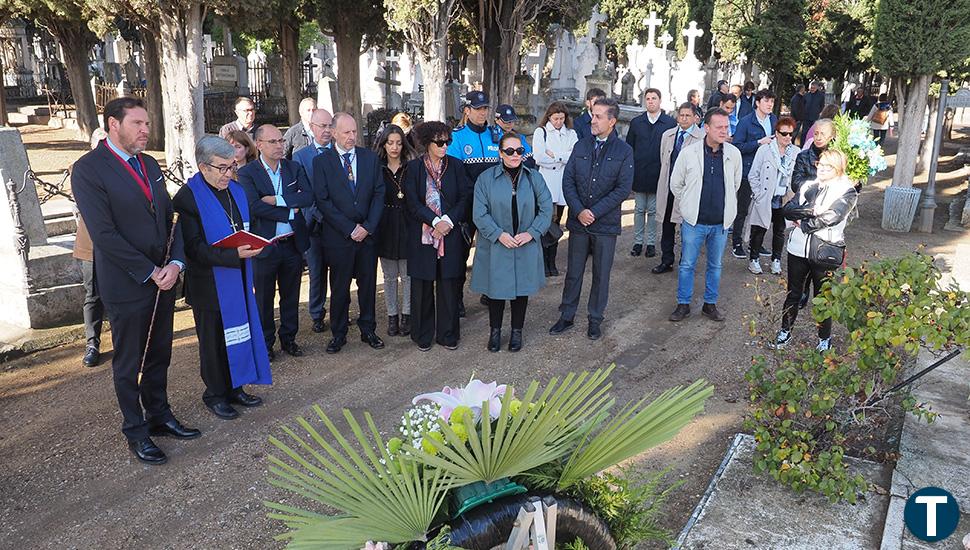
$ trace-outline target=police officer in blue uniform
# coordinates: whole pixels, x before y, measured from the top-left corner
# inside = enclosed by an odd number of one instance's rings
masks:
[[[495,115],[495,121],[499,131],[500,138],[507,132],[515,132],[514,124],[519,118],[513,107],[507,104],[501,104],[496,108]],[[521,143],[525,149],[525,153],[522,158],[523,163],[529,167],[535,169],[539,169],[534,159],[532,147],[522,135]]]
[[[463,116],[463,123],[452,131],[452,142],[448,148],[448,154],[461,160],[464,164],[469,180],[474,184],[480,174],[490,167],[499,163],[499,144],[501,129],[496,126],[489,127],[487,123],[490,108],[488,95],[482,91],[471,91],[464,97]],[[466,238],[470,242],[476,230],[473,223],[463,223],[461,228]],[[464,300],[460,298],[458,308],[460,318],[465,316]],[[469,201],[467,220],[471,219],[471,201]],[[466,277],[463,272],[460,288],[464,288]],[[466,265],[469,252],[468,246],[464,252]]]

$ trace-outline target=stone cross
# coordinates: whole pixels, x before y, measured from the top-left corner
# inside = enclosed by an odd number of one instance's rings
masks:
[[[704,34],[703,30],[698,28],[696,21],[690,21],[688,29],[685,29],[682,33],[687,39],[687,58],[696,58],[694,51],[695,43],[696,39]]]
[[[384,64],[382,67],[385,73],[384,77],[375,77],[374,80],[379,83],[384,84],[384,92],[385,108],[389,108],[393,92],[392,91],[392,86],[398,86],[402,83],[398,80],[394,79],[394,72],[396,69],[395,63],[392,61]]]
[[[673,41],[673,37],[669,34],[666,30],[660,38],[660,43],[663,50],[667,50],[669,44]]]
[[[599,25],[596,37],[593,41],[597,46],[599,51],[598,58],[598,65],[605,66],[607,62],[606,52],[606,48],[609,42],[607,28],[603,25]]]
[[[471,73],[470,69],[466,66],[461,73],[463,77],[463,82],[466,87],[470,86],[471,84],[470,78],[471,74]]]
[[[660,26],[663,22],[657,16],[656,11],[650,11],[650,18],[644,18],[642,21],[643,25],[648,26],[648,37],[647,46],[652,48],[655,47],[656,28]]]

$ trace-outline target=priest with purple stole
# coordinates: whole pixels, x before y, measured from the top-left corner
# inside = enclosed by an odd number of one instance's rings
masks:
[[[195,147],[199,170],[174,197],[174,208],[179,213],[188,266],[185,281],[185,300],[192,306],[199,344],[201,375],[206,388],[203,397],[204,404],[218,417],[227,420],[240,416],[234,405],[252,407],[262,405],[262,399],[244,391],[243,386],[250,384],[271,384],[270,365],[254,293],[252,257],[261,252],[246,245],[235,248],[220,248],[212,244],[238,231],[248,229],[250,220],[248,204],[243,188],[234,180],[236,168],[233,146],[223,139],[213,136],[204,136]]]

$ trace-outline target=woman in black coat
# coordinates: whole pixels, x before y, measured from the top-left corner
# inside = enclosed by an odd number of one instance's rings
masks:
[[[392,124],[385,127],[377,142],[375,149],[380,159],[385,186],[384,208],[378,231],[377,250],[384,277],[384,296],[388,319],[388,336],[410,335],[411,287],[407,264],[407,204],[405,199],[404,182],[406,171],[406,165],[415,155],[407,140],[405,132],[398,126]],[[399,280],[404,302],[399,309],[398,299]]]
[[[451,130],[443,122],[429,121],[415,128],[412,132],[426,151],[424,155],[409,162],[405,168],[404,193],[408,208],[407,243],[408,273],[411,279],[411,300],[412,304],[411,337],[422,351],[429,351],[433,340],[451,350],[456,349],[460,338],[458,307],[461,289],[461,277],[465,271],[465,251],[467,246],[458,224],[464,221],[471,198],[471,186],[461,161],[446,154],[451,140]]]

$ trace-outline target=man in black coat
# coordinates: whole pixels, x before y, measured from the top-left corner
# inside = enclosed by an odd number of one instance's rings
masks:
[[[602,336],[600,327],[608,300],[609,281],[617,238],[621,230],[621,204],[630,194],[634,177],[634,151],[613,132],[620,109],[615,99],[602,98],[593,105],[591,128],[593,135],[580,141],[576,144],[564,170],[563,191],[568,207],[567,227],[570,231],[567,268],[559,319],[550,329],[550,334],[559,334],[572,327],[580,296],[587,257],[592,256],[592,279],[588,307],[588,337],[595,341]]]
[[[800,84],[797,88],[796,92],[792,97],[790,101],[790,113],[796,122],[796,126],[794,134],[797,141],[801,142],[802,130],[805,118],[805,99],[806,89],[804,85]]]
[[[167,461],[166,454],[151,441],[150,435],[191,439],[201,435],[200,431],[184,427],[173,415],[167,397],[167,373],[171,357],[175,294],[173,290],[185,261],[181,236],[176,224],[169,260],[166,264],[167,243],[172,231],[174,212],[158,163],[150,156],[142,154],[147,145],[149,126],[147,111],[141,99],[125,97],[110,101],[105,108],[103,121],[109,137],[73,165],[72,190],[94,246],[95,264],[102,299],[110,320],[114,350],[112,365],[114,386],[123,418],[122,430],[134,455],[144,463],[161,464]]]
[[[656,199],[657,187],[660,174],[660,147],[663,133],[677,125],[676,121],[661,110],[661,92],[654,88],[649,88],[643,93],[646,112],[632,119],[625,141],[634,149],[634,176],[632,188],[635,200],[634,225],[634,242],[630,256],[638,256],[643,252],[644,234],[646,229],[646,257],[656,257]]]
[[[810,82],[809,91],[805,96],[805,118],[802,130],[802,141],[804,144],[804,139],[812,125],[818,120],[825,103],[825,93],[817,81]]]
[[[333,146],[313,159],[315,206],[322,225],[322,237],[330,276],[331,298],[331,328],[333,336],[326,349],[327,353],[338,353],[345,344],[349,321],[350,289],[352,278],[357,280],[359,310],[358,326],[361,331],[361,340],[375,349],[382,349],[385,343],[376,335],[376,293],[377,259],[375,237],[384,207],[384,182],[377,155],[371,150],[357,146],[357,125],[355,119],[347,113],[336,113],[333,118]]]
[[[864,87],[861,84],[855,88],[853,94],[847,102],[845,112],[854,118],[862,118],[867,117],[874,103],[872,97],[866,95]]]
[[[246,192],[251,219],[249,231],[266,239],[276,239],[274,244],[267,246],[254,260],[254,283],[257,303],[267,350],[271,360],[275,359],[273,347],[276,337],[274,298],[278,284],[280,309],[279,337],[281,350],[292,356],[303,356],[303,351],[295,340],[299,325],[298,319],[300,288],[303,270],[303,255],[309,243],[305,220],[298,210],[311,206],[313,195],[302,166],[284,158],[284,141],[278,128],[267,123],[256,129],[256,143],[259,153],[257,160],[246,164],[238,173],[238,181]]]

